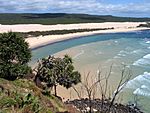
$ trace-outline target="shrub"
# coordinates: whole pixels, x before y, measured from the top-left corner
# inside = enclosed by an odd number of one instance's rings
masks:
[[[24,41],[26,40],[15,33],[11,32],[7,32],[9,33],[4,33],[0,35],[0,77],[3,78],[10,80],[14,80],[22,77],[31,71],[31,68],[26,64],[30,61],[31,57],[31,52],[30,50],[27,42]]]

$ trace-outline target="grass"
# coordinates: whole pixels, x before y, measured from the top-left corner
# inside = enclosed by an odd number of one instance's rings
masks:
[[[12,113],[10,112],[25,113],[29,112],[32,113],[51,113],[62,112],[67,111],[65,105],[58,99],[52,95],[51,96],[51,93],[49,97],[42,94],[39,88],[35,86],[33,82],[25,79],[21,79],[13,81],[8,81],[4,79],[0,78],[0,113]]]

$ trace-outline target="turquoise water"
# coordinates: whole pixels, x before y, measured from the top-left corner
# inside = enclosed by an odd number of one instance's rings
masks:
[[[124,103],[130,102],[130,103],[134,102],[134,98],[138,96],[138,106],[140,106],[145,112],[149,113],[150,111],[150,77],[150,30],[146,30],[144,31],[140,31],[124,33],[118,33],[104,34],[98,35],[79,38],[56,43],[37,49],[32,51],[33,55],[31,65],[32,65],[40,58],[45,57],[51,54],[55,54],[59,56],[59,55],[68,54],[72,56],[76,69],[80,71],[82,74],[88,71],[89,71],[93,74],[97,72],[100,67],[104,72],[107,71],[111,64],[113,64],[113,68],[111,78],[111,82],[115,87],[120,76],[121,64],[125,65],[132,70],[132,74],[133,74],[132,78],[128,83],[125,88],[123,92],[123,98],[125,99]]]

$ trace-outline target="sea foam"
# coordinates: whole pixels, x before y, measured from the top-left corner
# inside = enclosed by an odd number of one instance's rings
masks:
[[[149,88],[150,84],[150,73],[146,72],[143,73],[143,74],[136,77],[131,80],[127,83],[126,88],[133,89],[134,89],[133,94],[135,95],[150,96],[150,86]]]
[[[150,65],[150,54],[146,54],[148,55],[143,56],[143,58],[139,59],[133,63],[133,65],[138,66],[142,66],[146,67],[144,66],[149,67]]]
[[[143,57],[143,58],[148,59],[150,59],[150,54],[148,54]]]
[[[150,44],[150,41],[146,41],[147,44]]]
[[[150,96],[150,88],[148,86],[142,85],[141,87],[136,89],[137,90],[134,90],[133,94],[136,95],[146,96]]]

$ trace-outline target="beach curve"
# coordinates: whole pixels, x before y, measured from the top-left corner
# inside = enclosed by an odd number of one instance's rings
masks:
[[[77,38],[86,36],[99,34],[108,33],[113,33],[126,32],[142,30],[150,29],[150,28],[138,27],[137,26],[141,24],[143,24],[146,22],[107,22],[103,23],[90,23],[72,24],[67,24],[49,25],[32,24],[28,24],[12,25],[0,25],[0,31],[1,33],[10,31],[17,32],[22,32],[39,31],[43,31],[60,30],[64,30],[81,29],[88,29],[105,28],[112,28],[114,29],[101,30],[85,32],[81,32],[65,34],[61,35],[50,35],[34,37],[30,37],[26,38],[26,40],[29,44],[29,47],[32,49],[41,48],[39,47],[45,46],[49,44],[55,43],[61,41]]]

